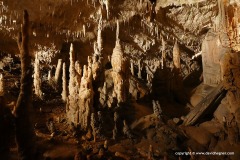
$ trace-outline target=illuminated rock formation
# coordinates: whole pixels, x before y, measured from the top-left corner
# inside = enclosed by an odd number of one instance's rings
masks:
[[[92,86],[92,72],[90,67],[86,68],[88,67],[84,66],[83,76],[82,76],[80,88],[79,93],[79,99],[78,103],[79,111],[78,115],[79,119],[79,124],[83,130],[87,130],[90,126],[91,113],[93,112],[93,98],[94,94]]]
[[[77,86],[80,84],[77,84],[76,79],[76,73],[75,66],[74,53],[73,44],[71,44],[70,49],[70,53],[69,51],[70,57],[69,75],[69,84],[68,86],[69,94],[66,106],[66,111],[69,122],[71,122],[75,125],[79,124],[79,117],[78,112],[79,114],[78,99],[78,90]]]
[[[67,100],[67,86],[66,71],[66,65],[64,61],[62,69],[62,90],[61,97],[62,95],[62,99],[65,103]]]
[[[129,83],[128,77],[128,69],[129,71],[128,65],[129,67],[126,57],[124,57],[124,53],[123,53],[119,38],[119,23],[117,23],[117,31],[115,48],[113,49],[113,53],[111,59],[112,68],[113,68],[112,74],[114,85],[114,94],[115,94],[118,101],[119,102],[125,102],[127,98],[127,87]]]
[[[37,97],[39,97],[41,99],[43,98],[43,94],[41,90],[41,85],[42,81],[41,80],[40,68],[40,64],[37,53],[35,56],[34,69],[34,76],[33,74],[34,80],[33,82],[34,86],[35,90],[34,90]]]
[[[181,60],[179,47],[178,42],[175,42],[175,44],[173,48],[173,60],[174,70],[177,71],[175,72],[179,74],[181,69]]]
[[[62,59],[58,59],[57,67],[56,70],[54,78],[54,79],[57,84],[60,78],[62,66]]]

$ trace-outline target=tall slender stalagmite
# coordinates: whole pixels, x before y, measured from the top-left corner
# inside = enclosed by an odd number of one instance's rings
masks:
[[[69,51],[70,56],[69,61],[70,59],[69,74],[69,87],[68,85],[69,91],[68,89],[69,93],[68,100],[66,105],[66,109],[68,120],[76,125],[79,123],[78,110],[79,110],[78,103],[78,90],[79,90],[77,86],[79,86],[79,85],[76,80],[76,74],[74,52],[73,44],[71,44],[70,49],[70,53]]]
[[[101,56],[103,48],[102,44],[103,46],[102,33],[102,17],[101,17],[98,24],[98,31],[97,40],[97,44],[98,54],[100,54]]]
[[[64,61],[62,71],[62,95],[61,93],[62,97],[62,99],[65,103],[67,100],[67,87],[66,72],[66,66]]]
[[[32,87],[33,83],[32,74],[33,70],[31,64],[31,56],[30,56],[28,47],[29,41],[29,35],[28,31],[29,25],[29,20],[28,13],[25,9],[24,11],[24,15],[23,19],[22,32],[19,34],[18,45],[20,51],[21,65],[21,84],[20,91],[16,105],[13,112],[15,118],[16,134],[16,140],[18,148],[19,158],[22,160],[30,160],[37,159],[33,156],[35,156],[35,143],[34,139],[35,135],[30,119],[30,111],[32,107]]]
[[[54,78],[56,83],[59,81],[61,72],[62,63],[62,59],[58,59],[58,62],[55,74],[55,78]]]
[[[34,82],[33,82],[35,90],[34,90],[37,97],[39,97],[41,99],[43,98],[43,94],[41,90],[41,79],[40,68],[40,64],[39,59],[37,54],[35,55],[34,70]]]

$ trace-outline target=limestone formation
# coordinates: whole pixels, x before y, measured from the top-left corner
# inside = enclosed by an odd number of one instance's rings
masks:
[[[110,9],[110,4],[109,0],[103,0],[103,4],[105,5],[107,13],[107,19],[109,19],[109,13],[110,15],[109,7]]]
[[[93,111],[93,98],[94,94],[92,86],[92,72],[90,67],[86,68],[88,67],[84,66],[83,76],[82,76],[80,88],[79,93],[79,98],[78,103],[79,111],[78,115],[79,119],[79,123],[82,129],[85,130],[90,127],[90,122],[91,114]]]
[[[62,69],[62,90],[61,97],[62,95],[62,99],[65,103],[67,100],[67,86],[66,71],[66,65],[64,61]]]
[[[94,142],[96,142],[97,130],[97,122],[96,118],[95,113],[91,113],[91,127],[93,132]]]
[[[35,143],[34,139],[35,135],[30,119],[30,111],[32,107],[32,87],[33,83],[32,74],[33,70],[31,66],[31,58],[28,47],[29,41],[29,31],[28,33],[29,21],[28,13],[25,9],[24,14],[22,32],[19,34],[18,45],[20,51],[21,63],[21,84],[20,93],[15,107],[13,112],[15,119],[16,141],[17,143],[19,156],[21,160],[30,159],[35,159],[35,154],[36,152],[35,147]]]
[[[138,60],[138,78],[141,79],[142,79],[142,73],[141,75],[142,69],[141,64],[141,60]]]
[[[97,114],[98,121],[99,127],[99,134],[102,135],[103,133],[103,125],[104,121],[103,120],[103,116],[101,111],[98,111]]]
[[[56,70],[54,78],[54,79],[57,84],[60,78],[62,66],[62,59],[58,59],[57,67]]]
[[[159,103],[159,101],[153,101],[155,100],[152,101],[154,114],[160,119],[161,119],[162,111],[161,107]]]
[[[181,61],[179,46],[177,41],[176,40],[173,50],[173,61],[174,69],[175,69],[177,73],[179,73],[181,68],[181,64],[180,59]]]
[[[132,131],[130,129],[127,123],[126,124],[126,120],[124,120],[123,123],[124,127],[123,125],[123,133],[127,138],[132,139],[133,137]]]
[[[78,91],[79,92],[81,80],[82,74],[82,68],[80,62],[77,60],[75,63],[75,79],[76,87]]]
[[[93,96],[94,94],[92,86],[92,69],[91,67],[92,63],[90,57],[88,60],[89,64],[88,68],[85,64],[83,70],[83,75],[80,81],[77,76],[80,76],[81,68],[75,66],[81,66],[77,64],[75,64],[74,58],[73,45],[71,45],[70,50],[70,65],[69,70],[70,74],[69,87],[69,93],[66,111],[67,109],[67,114],[69,121],[75,125],[79,125],[81,129],[86,131],[89,129],[90,125],[91,118],[91,114],[93,111]]]
[[[101,61],[99,56],[98,55],[94,55],[92,59],[93,59],[92,66],[92,68],[93,80],[97,80],[98,77],[99,79],[100,74],[99,76],[101,69]]]
[[[0,159],[6,160],[12,158],[24,160],[57,159],[127,159],[199,159],[203,158],[227,159],[239,159],[240,113],[240,0],[234,0],[85,0],[46,1],[46,0],[27,2],[12,0],[1,0],[0,5],[0,74]],[[31,18],[31,27],[27,29],[28,17],[26,12],[21,36],[18,43],[20,54],[17,54],[17,50],[14,42],[19,25],[19,11],[23,8],[33,8],[35,12]],[[236,154],[229,156],[213,156],[209,157],[189,155],[185,157],[173,154],[180,149],[184,152],[213,152],[230,151]],[[38,153],[43,153],[43,157],[35,157],[35,132],[38,138],[36,144],[42,144]],[[13,124],[13,130],[17,144],[11,143],[14,139],[12,134],[8,134],[8,128]],[[31,31],[31,46],[28,50],[28,30]],[[44,102],[32,95],[32,88],[39,97],[43,98],[44,90]],[[13,153],[16,146],[19,151],[19,158]],[[9,117],[13,108],[13,120]],[[35,55],[35,62],[30,63]],[[19,97],[15,106],[17,93]],[[18,82],[21,74],[21,84]],[[12,157],[5,157],[6,153]],[[31,122],[35,124],[33,129]],[[32,97],[34,102],[32,107]],[[31,116],[36,116],[31,120]]]
[[[127,98],[127,87],[129,82],[128,81],[128,66],[128,62],[126,58],[124,57],[124,53],[123,53],[119,38],[119,23],[117,23],[117,31],[115,48],[113,49],[113,53],[111,59],[112,68],[113,68],[112,74],[114,85],[114,93],[119,103],[121,102],[125,102]]]
[[[162,53],[161,62],[162,66],[161,64],[161,69],[163,69],[166,65],[166,43],[162,37]]]
[[[0,96],[3,96],[4,94],[4,79],[2,74],[0,74]]]
[[[99,89],[100,94],[99,101],[101,105],[101,106],[105,107],[108,99],[107,87],[107,83],[105,81],[103,87]]]
[[[114,112],[114,127],[113,131],[114,135],[112,135],[116,137],[115,138],[119,135],[120,131],[119,133],[119,121],[120,117],[118,113],[119,112]]]
[[[38,54],[35,55],[34,70],[34,76],[33,74],[34,80],[33,82],[34,86],[35,90],[34,90],[37,97],[41,99],[43,98],[43,94],[41,90],[41,85],[42,81],[41,80],[40,67],[40,63],[38,58]]]
[[[134,76],[134,65],[132,61],[130,63],[131,68],[130,68],[132,76]]]
[[[48,72],[48,82],[50,82],[52,77],[52,73],[50,69]]]
[[[70,53],[69,51],[70,57],[69,75],[69,84],[68,86],[69,94],[67,102],[66,107],[67,116],[69,120],[69,122],[74,123],[72,124],[77,125],[79,123],[79,119],[78,115],[79,111],[78,104],[78,87],[77,89],[78,84],[76,82],[76,75],[75,64],[74,55],[73,44],[71,44],[70,49]]]
[[[103,26],[102,21],[102,17],[100,17],[98,25],[98,29],[97,42],[97,51],[99,52],[97,52],[100,56],[102,53],[103,47],[102,32],[102,24]],[[95,53],[96,55],[96,52]]]

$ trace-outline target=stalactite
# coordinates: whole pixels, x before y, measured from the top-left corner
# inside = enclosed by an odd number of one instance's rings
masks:
[[[109,0],[103,0],[103,2],[105,5],[107,12],[107,19],[109,19],[109,15],[110,13],[109,9],[110,5]]]
[[[61,97],[62,95],[62,99],[65,103],[67,100],[67,86],[66,71],[66,65],[64,61],[62,69],[62,92]]]
[[[41,77],[40,68],[40,64],[38,56],[38,54],[35,55],[34,70],[34,80],[33,85],[34,83],[35,92],[36,96],[40,98],[41,99],[43,98],[43,94],[41,90],[41,82],[42,84]]]
[[[36,152],[35,147],[35,143],[34,139],[35,135],[34,132],[33,127],[30,120],[30,111],[32,107],[32,89],[33,81],[32,76],[31,57],[29,53],[28,45],[29,41],[29,35],[28,31],[29,27],[29,19],[27,11],[25,9],[24,14],[22,29],[22,33],[19,36],[18,42],[18,46],[20,51],[21,63],[21,84],[20,91],[16,106],[15,107],[13,112],[15,119],[15,124],[16,140],[18,148],[19,156],[20,160],[32,159],[36,159],[35,154]]]

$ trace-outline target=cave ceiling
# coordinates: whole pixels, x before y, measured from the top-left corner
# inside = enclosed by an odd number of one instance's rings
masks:
[[[148,53],[155,54],[161,50],[161,38],[165,39],[171,50],[175,41],[178,41],[182,49],[192,55],[197,54],[201,49],[201,42],[208,30],[212,28],[215,19],[218,13],[217,2],[216,0],[209,1],[205,0],[163,0],[157,0],[153,1],[145,0],[112,0],[106,1],[109,4],[107,8],[104,1],[92,0],[23,0],[17,1],[13,0],[4,0],[0,2],[0,9],[1,15],[0,20],[0,35],[3,40],[0,45],[0,50],[12,54],[18,54],[18,50],[16,41],[19,30],[20,32],[23,10],[25,9],[29,12],[31,25],[30,30],[30,50],[33,53],[44,48],[56,49],[56,53],[67,50],[65,46],[69,47],[70,42],[77,44],[77,52],[89,54],[93,53],[93,43],[97,38],[97,32],[99,20],[101,17],[103,25],[103,29],[102,33],[104,45],[104,51],[106,55],[110,55],[114,47],[116,22],[120,20],[120,38],[129,52],[136,53],[131,56],[136,57],[145,58]],[[151,3],[157,3],[154,6],[154,11],[156,14],[153,21],[151,20]],[[232,0],[230,3],[238,3],[240,2]],[[150,46],[144,46],[145,43],[150,43]]]

